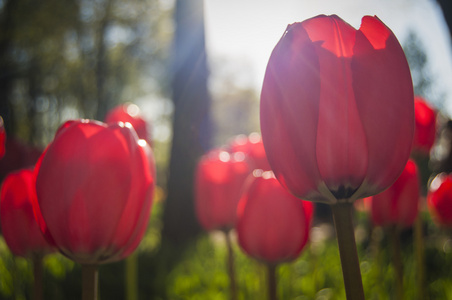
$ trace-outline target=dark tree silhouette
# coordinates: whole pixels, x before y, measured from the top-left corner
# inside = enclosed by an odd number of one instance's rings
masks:
[[[452,32],[452,2],[448,0],[437,0],[441,8],[450,33]]]
[[[167,188],[168,192],[163,219],[163,238],[173,242],[182,242],[196,235],[200,229],[194,213],[193,188],[194,171],[199,157],[209,148],[211,136],[210,105],[211,100],[207,87],[208,70],[205,45],[203,6],[203,0],[178,0],[175,7],[174,18],[176,26],[173,44],[173,64],[172,99],[174,104],[173,127],[173,136]]]

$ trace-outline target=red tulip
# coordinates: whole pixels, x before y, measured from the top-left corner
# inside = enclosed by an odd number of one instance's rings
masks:
[[[62,126],[36,166],[37,173],[38,219],[42,229],[49,238],[53,240],[62,253],[75,261],[84,264],[96,264],[116,261],[124,258],[136,248],[141,240],[147,225],[151,208],[154,185],[148,155],[152,155],[146,143],[140,143],[135,132],[131,127],[118,123],[109,125],[99,122],[87,120],[68,121]]]
[[[4,156],[5,152],[6,132],[4,127],[4,123],[2,118],[0,115],[0,158],[2,158]]]
[[[420,189],[418,169],[414,161],[409,160],[399,178],[386,190],[372,197],[371,204],[371,215],[374,224],[380,226],[398,225],[402,227],[412,226],[418,214],[419,208]]]
[[[270,171],[271,168],[268,162],[262,140],[260,134],[253,132],[248,137],[245,135],[239,135],[235,137],[232,141],[230,145],[230,152],[242,152],[246,154],[255,169],[261,169],[265,171]]]
[[[239,203],[237,213],[238,217],[236,226],[239,244],[246,253],[255,258],[266,262],[275,264],[286,261],[290,261],[298,257],[301,251],[307,243],[313,212],[313,202],[302,201],[291,194],[284,188],[280,184],[274,177],[272,172],[255,172],[247,183],[242,197]]]
[[[152,147],[152,143],[150,131],[149,129],[150,125],[148,121],[147,123],[141,115],[139,107],[137,105],[130,103],[125,103],[127,104],[120,105],[110,110],[106,115],[105,122],[109,124],[114,123],[129,123],[135,130],[137,134],[139,139],[145,140]],[[155,166],[155,162],[153,154],[148,157],[151,164],[151,173],[155,179],[156,173]]]
[[[134,104],[129,103],[120,105],[110,110],[107,114],[105,118],[105,123],[115,123],[117,122],[130,123],[133,127],[137,133],[138,137],[147,141],[151,145],[152,145],[151,141],[150,124],[144,120],[144,119],[141,115],[139,107]]]
[[[429,209],[433,217],[437,224],[448,227],[452,227],[452,175],[448,175],[444,173],[441,173],[435,177],[435,178],[431,183],[430,188],[428,194],[427,201]]]
[[[360,29],[356,30],[337,16],[326,16],[322,15],[289,26],[271,54],[265,76],[261,96],[261,110],[260,114],[262,137],[269,162],[278,180],[294,194],[303,199],[331,203],[336,203],[338,199],[349,199],[349,201],[379,193],[391,185],[402,172],[410,153],[414,129],[414,97],[410,71],[403,51],[394,34],[376,17],[364,16]]]
[[[196,211],[199,222],[205,230],[222,229],[230,229],[235,225],[237,204],[240,199],[241,194],[244,183],[251,171],[248,163],[245,159],[245,155],[240,152],[234,153],[218,150],[214,150],[203,156],[197,166],[195,188]]]
[[[413,142],[413,150],[419,151],[422,153],[430,154],[429,153],[435,141],[436,135],[436,113],[434,109],[420,96],[416,96],[414,100],[415,112],[415,132]]]
[[[29,257],[33,254],[43,254],[51,252],[53,249],[45,240],[35,219],[32,202],[36,201],[35,177],[32,169],[23,169],[11,173],[6,177],[2,185],[0,199],[0,221],[3,236],[12,253],[19,256]]]

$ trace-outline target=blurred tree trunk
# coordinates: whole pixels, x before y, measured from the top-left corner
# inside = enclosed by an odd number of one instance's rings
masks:
[[[449,33],[452,33],[452,1],[448,0],[437,0],[437,1],[441,8],[444,16],[444,18],[449,29]]]
[[[39,68],[39,64],[35,58],[32,58],[27,70],[28,92],[29,100],[29,104],[27,108],[27,120],[29,124],[28,129],[28,133],[27,142],[31,144],[37,142],[38,138],[37,135],[41,133],[38,130],[36,114],[37,114],[37,104],[38,98],[41,94],[40,87],[40,80],[39,76],[42,74]]]
[[[440,6],[442,10],[444,18],[448,27],[450,36],[452,39],[452,1],[448,0],[437,0],[437,2]],[[447,157],[436,166],[435,171],[438,172],[448,172],[448,173],[452,172],[452,150],[449,150]],[[452,132],[452,120],[449,120],[446,125],[444,129],[445,132]],[[450,139],[447,141],[452,148],[452,140]],[[449,134],[444,136],[450,136]]]
[[[109,100],[107,96],[105,81],[108,73],[108,62],[105,37],[108,26],[111,19],[111,12],[113,3],[113,0],[107,0],[106,5],[103,16],[100,22],[97,34],[97,61],[96,65],[97,95],[98,106],[97,107],[96,116],[95,116],[97,120],[103,120],[107,112],[108,108],[108,102]]]
[[[12,12],[14,9],[15,1],[10,0],[5,2],[4,0],[2,14],[0,16],[0,32],[3,32],[0,36],[0,102],[0,115],[4,120],[5,127],[8,134],[14,131],[13,125],[14,123],[10,99],[11,95],[14,78],[14,68],[8,56],[8,52],[11,44],[13,21],[13,16]]]
[[[210,109],[210,97],[207,87],[208,70],[205,45],[203,6],[203,0],[176,0],[174,16],[176,26],[173,44],[173,64],[172,99],[174,104],[173,127],[173,136],[167,188],[168,194],[163,219],[163,238],[176,243],[185,241],[199,233],[200,228],[195,215],[193,190],[194,180],[194,173],[198,159],[210,145],[211,134]]]

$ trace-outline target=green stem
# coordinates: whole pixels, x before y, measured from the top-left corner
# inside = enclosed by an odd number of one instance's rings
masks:
[[[237,291],[235,275],[234,259],[234,255],[232,246],[232,242],[230,236],[229,231],[224,231],[227,247],[228,253],[227,266],[230,282],[230,294],[231,300],[236,300],[237,298]]]
[[[267,266],[267,275],[268,295],[268,300],[277,300],[277,292],[276,273],[276,266],[277,265],[268,263],[266,266]]]
[[[98,269],[97,265],[82,265],[82,300],[97,300],[98,290]]]
[[[127,258],[125,262],[126,274],[126,291],[127,299],[130,300],[137,300],[138,298],[138,275],[137,277],[138,269],[137,254],[135,251],[135,253],[131,255]]]
[[[376,267],[372,268],[373,272],[375,275],[376,288],[379,299],[385,299],[385,291],[383,285],[383,277],[381,271],[381,267],[383,264],[382,258],[382,254],[380,249],[381,239],[381,227],[373,227],[371,233],[371,238],[370,247],[372,255],[373,260]]]
[[[423,224],[421,215],[419,215],[416,220],[414,226],[415,253],[416,264],[417,266],[417,279],[418,295],[418,299],[426,299],[425,286],[425,263],[424,259],[425,255],[424,243]]]
[[[332,205],[332,210],[336,232],[339,249],[346,295],[348,300],[364,300],[364,292],[362,284],[359,261],[357,251],[354,233],[354,229],[352,217],[352,211],[353,207],[352,203],[346,202],[339,202],[336,204]]]
[[[396,226],[392,226],[390,229],[391,240],[393,251],[393,265],[395,273],[396,289],[396,295],[398,300],[403,300],[403,267],[401,255],[401,250],[399,228]]]
[[[42,255],[36,254],[35,253],[32,257],[33,269],[34,281],[33,286],[32,299],[35,300],[42,300],[43,298],[43,270],[42,259]]]
[[[12,263],[11,274],[12,278],[13,288],[14,299],[20,299],[24,298],[23,291],[21,276],[19,275],[21,275],[18,269],[18,265],[17,258],[18,257],[14,256],[12,258]]]

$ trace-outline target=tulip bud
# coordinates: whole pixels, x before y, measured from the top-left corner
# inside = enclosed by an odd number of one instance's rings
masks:
[[[333,204],[339,201],[350,201],[376,194],[390,186],[400,175],[410,155],[414,129],[414,102],[413,87],[409,67],[402,48],[393,33],[377,17],[363,16],[361,27],[357,30],[335,15],[329,16],[321,15],[302,22],[289,25],[273,51],[269,60],[261,93],[260,116],[262,137],[269,162],[278,180],[295,195],[303,199]]]
[[[413,142],[413,150],[423,153],[428,155],[435,141],[436,135],[436,113],[434,109],[420,96],[416,96],[414,100],[415,110],[415,132]]]
[[[19,256],[30,257],[34,254],[40,255],[52,252],[53,250],[52,246],[45,240],[35,219],[33,208],[33,202],[36,202],[35,177],[32,169],[23,169],[11,173],[6,177],[2,185],[0,196],[0,221],[3,236],[12,253]]]
[[[432,216],[434,221],[439,225],[448,227],[452,227],[452,175],[448,175],[444,173],[441,173],[434,178],[431,183],[427,198],[427,203]]]
[[[48,147],[36,166],[37,178],[36,188],[38,197],[37,214],[41,229],[55,244],[64,255],[82,264],[96,264],[116,261],[124,258],[136,248],[144,235],[150,213],[155,179],[152,175],[148,156],[153,154],[146,143],[140,143],[134,130],[129,126],[119,123],[108,125],[100,122],[88,120],[68,121],[60,127],[53,141]]]
[[[248,137],[245,135],[239,135],[233,138],[232,142],[230,144],[230,152],[242,152],[246,154],[249,159],[253,169],[261,169],[265,171],[270,171],[271,169],[267,159],[261,136],[259,133],[253,132]]]
[[[418,169],[414,161],[409,160],[399,178],[386,190],[372,197],[371,204],[371,212],[372,220],[375,225],[382,226],[398,225],[401,227],[407,227],[413,224],[418,214],[419,209],[420,189]]]
[[[137,133],[138,137],[147,141],[149,145],[152,145],[151,141],[152,141],[151,135],[150,126],[149,122],[145,121],[140,112],[140,108],[136,105],[131,103],[120,105],[110,110],[107,114],[105,118],[105,122],[110,124],[111,123],[123,122],[124,123],[130,123]]]
[[[195,191],[195,203],[198,220],[205,230],[224,229],[229,229],[234,227],[236,219],[236,211],[244,183],[251,170],[249,165],[245,158],[245,154],[241,152],[231,153],[216,149],[203,156],[198,164],[196,172]]]
[[[273,264],[290,261],[298,257],[308,240],[310,227],[313,214],[313,203],[300,200],[283,188],[270,171],[262,173],[260,170],[256,170],[250,177],[247,182],[241,199],[239,203],[237,213],[238,217],[236,226],[239,244],[246,253],[255,258]]]

